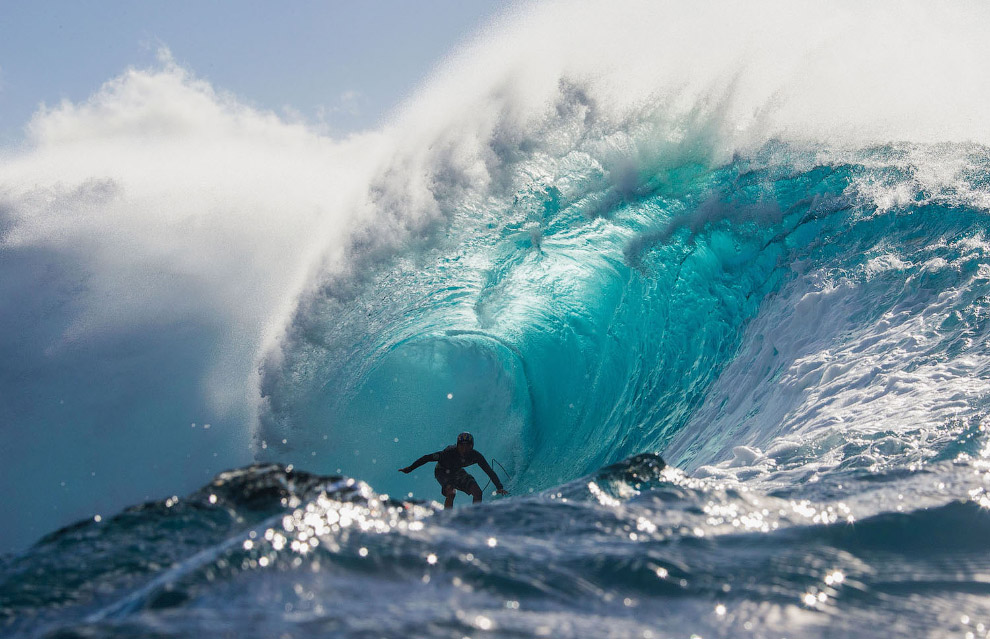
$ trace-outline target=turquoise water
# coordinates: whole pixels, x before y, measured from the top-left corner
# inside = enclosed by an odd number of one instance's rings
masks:
[[[0,628],[13,637],[408,637],[990,637],[990,343],[990,145],[981,85],[955,59],[983,59],[982,8],[963,4],[927,19],[921,6],[894,15],[842,5],[825,17],[802,5],[773,24],[740,9],[713,25],[701,9],[660,3],[634,21],[600,8],[587,20],[558,5],[529,8],[449,63],[381,130],[340,143],[226,103],[180,68],[128,72],[86,105],[43,114],[29,148],[3,157],[0,197],[3,341],[1,416],[11,427],[2,465],[6,509],[0,563]],[[429,466],[405,476],[396,470],[445,445],[468,429],[512,494],[443,512]],[[799,29],[810,16],[845,30],[836,41]],[[890,59],[872,48],[875,38],[916,43]],[[591,36],[614,22],[632,31],[621,43]],[[909,78],[934,66],[926,91]],[[183,117],[157,124],[172,103]],[[202,124],[189,114],[216,107]]]
[[[271,403],[259,430],[265,457],[302,458],[328,472],[353,472],[386,492],[401,494],[409,480],[393,470],[470,426],[487,453],[502,461],[517,487],[539,491],[643,451],[667,452],[672,464],[690,469],[731,458],[734,446],[769,448],[782,439],[792,443],[837,433],[836,449],[851,432],[899,431],[905,426],[952,430],[983,416],[986,403],[977,380],[984,379],[981,337],[986,272],[985,211],[966,202],[985,186],[977,172],[986,152],[979,148],[878,147],[816,165],[813,155],[772,144],[752,158],[708,169],[698,162],[641,173],[623,194],[613,184],[578,174],[558,177],[584,186],[566,195],[552,186],[526,184],[507,206],[453,212],[442,236],[382,266],[375,276],[341,293],[331,285],[307,302],[277,366],[266,369],[263,388]],[[913,186],[911,156],[936,157],[949,152],[974,171],[940,193],[912,192],[905,202],[878,208],[875,192]]]

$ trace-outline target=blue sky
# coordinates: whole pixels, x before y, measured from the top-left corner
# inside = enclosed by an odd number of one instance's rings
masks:
[[[42,102],[52,106],[64,99],[82,101],[129,66],[154,67],[160,49],[167,48],[177,63],[219,89],[234,93],[242,102],[283,114],[295,113],[308,121],[324,125],[333,136],[375,126],[385,114],[421,83],[439,61],[508,5],[505,0],[378,0],[370,2],[332,0],[277,3],[257,0],[200,2],[59,1],[3,2],[0,14],[0,144],[11,145],[22,139],[24,126]]]

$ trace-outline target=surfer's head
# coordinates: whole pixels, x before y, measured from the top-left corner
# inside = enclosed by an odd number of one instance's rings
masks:
[[[467,432],[462,432],[457,437],[457,447],[459,452],[464,453],[472,449],[474,445],[474,440],[472,435]]]

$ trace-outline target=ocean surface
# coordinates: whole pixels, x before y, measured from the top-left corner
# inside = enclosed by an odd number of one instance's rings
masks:
[[[11,637],[685,637],[990,637],[990,110],[990,10],[983,4],[838,3],[828,12],[813,3],[681,4],[527,4],[460,49],[378,130],[338,140],[243,104],[164,56],[159,69],[130,69],[82,102],[44,109],[32,120],[25,145],[0,153],[0,419],[3,423],[0,634]],[[406,476],[396,470],[448,444],[468,429],[511,493],[445,510],[429,464]]]

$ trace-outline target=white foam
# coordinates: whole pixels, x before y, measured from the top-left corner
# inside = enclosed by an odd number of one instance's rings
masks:
[[[0,189],[10,228],[3,241],[10,248],[43,247],[82,265],[88,277],[81,308],[65,337],[72,340],[142,325],[194,321],[220,325],[227,335],[212,367],[209,392],[219,407],[242,402],[251,394],[248,377],[258,351],[279,332],[319,257],[340,252],[347,239],[348,203],[368,180],[365,158],[375,136],[338,143],[270,114],[247,107],[169,62],[159,70],[131,70],[105,84],[88,102],[42,109],[31,121],[29,145],[4,159]]]
[[[768,457],[787,460],[800,444],[819,439],[823,442],[816,454],[822,455],[854,438],[856,433],[923,433],[907,436],[917,438],[948,431],[967,420],[980,417],[988,390],[985,372],[990,364],[982,337],[963,338],[962,331],[970,330],[963,321],[956,329],[942,324],[968,310],[985,282],[969,270],[981,255],[971,253],[952,261],[937,257],[899,276],[889,290],[870,284],[877,272],[867,267],[864,279],[841,279],[829,275],[827,266],[795,278],[767,302],[760,315],[747,328],[742,349],[710,391],[704,404],[667,450],[673,463],[694,446],[704,451],[685,460],[689,464],[723,463],[733,467],[748,459],[749,447],[769,448]],[[914,283],[928,271],[949,270],[954,276],[941,290]],[[869,307],[891,304],[875,322],[864,322]],[[961,239],[948,248],[982,245],[979,240]],[[964,351],[952,354],[946,345],[954,341],[967,344]],[[881,261],[892,265],[902,261],[887,259]]]

